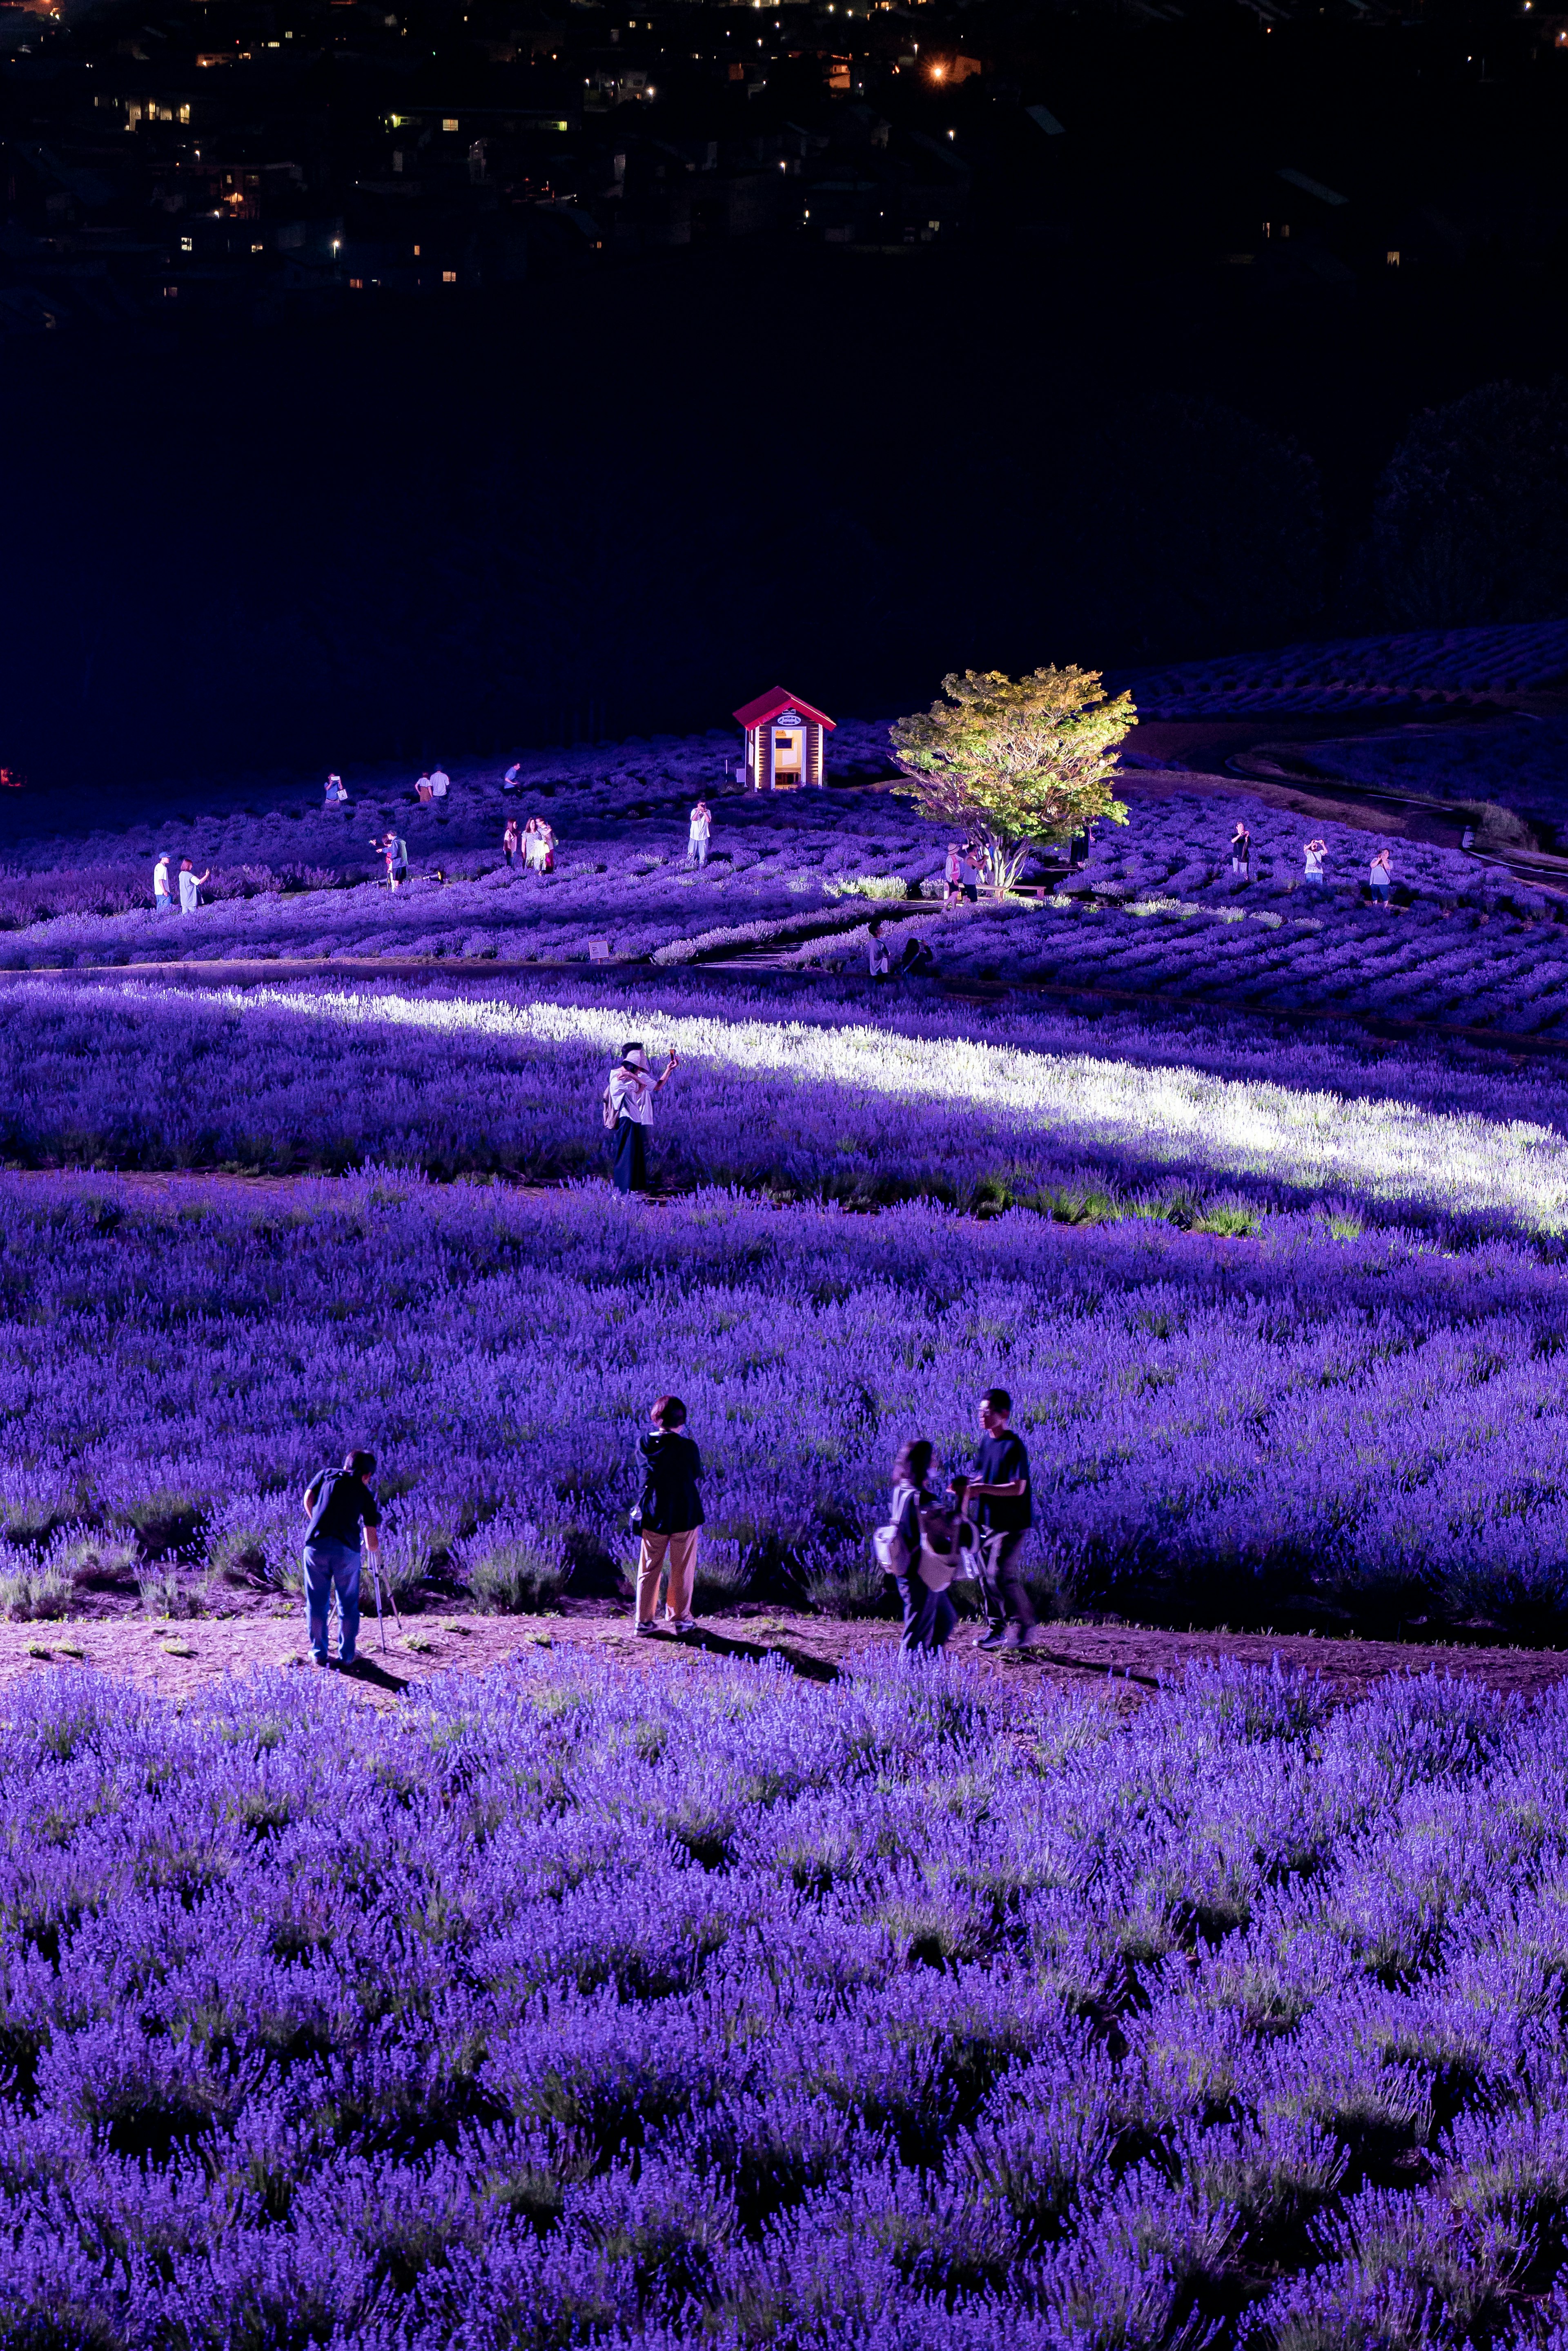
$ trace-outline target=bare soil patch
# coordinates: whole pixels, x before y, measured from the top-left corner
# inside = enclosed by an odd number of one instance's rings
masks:
[[[620,1671],[643,1677],[726,1657],[774,1663],[806,1684],[831,1681],[897,1646],[898,1626],[879,1620],[840,1622],[752,1605],[703,1622],[694,1635],[637,1637],[625,1605],[590,1600],[547,1617],[426,1616],[387,1627],[383,1649],[373,1619],[364,1625],[357,1667],[338,1677],[364,1701],[383,1708],[440,1678],[483,1671],[514,1657],[552,1655],[597,1657]],[[951,1660],[1005,1706],[1044,1685],[1079,1691],[1118,1708],[1136,1705],[1192,1661],[1228,1659],[1321,1674],[1339,1700],[1352,1701],[1386,1676],[1439,1671],[1528,1700],[1568,1677],[1568,1652],[1465,1648],[1328,1638],[1172,1632],[1133,1627],[1047,1626],[1041,1646],[988,1654],[974,1646],[981,1627],[965,1623],[950,1646]],[[306,1644],[303,1613],[283,1615],[159,1622],[145,1617],[0,1625],[0,1686],[57,1668],[115,1676],[176,1703],[213,1684],[278,1668],[317,1674]]]

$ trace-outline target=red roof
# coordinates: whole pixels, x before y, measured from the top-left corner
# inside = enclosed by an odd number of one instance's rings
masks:
[[[829,716],[780,687],[775,687],[732,713],[736,721],[748,729],[765,725],[787,710],[793,709],[803,718],[831,729],[836,725]]]

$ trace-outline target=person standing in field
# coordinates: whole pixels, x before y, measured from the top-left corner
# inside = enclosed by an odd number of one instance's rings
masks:
[[[329,1618],[332,1592],[337,1589],[339,1620],[339,1663],[346,1667],[354,1662],[360,1614],[360,1530],[372,1558],[379,1553],[379,1508],[367,1482],[377,1468],[374,1455],[356,1448],[348,1453],[340,1470],[322,1469],[304,1489],[303,1505],[307,1520],[303,1555],[308,1637],[314,1662],[323,1668],[329,1664]]]
[[[1322,887],[1325,885],[1324,859],[1328,844],[1322,839],[1315,839],[1303,844],[1304,881],[1306,884]]]
[[[868,928],[868,962],[869,975],[874,978],[889,976],[890,970],[890,952],[882,934],[882,924],[879,918],[871,923]]]
[[[1026,1447],[1011,1427],[1012,1397],[1006,1389],[992,1386],[981,1397],[978,1415],[981,1436],[961,1497],[966,1513],[976,1504],[983,1538],[981,1583],[991,1628],[977,1646],[985,1650],[1033,1645],[1042,1637],[1017,1562],[1033,1522],[1031,1475]]]
[[[962,854],[960,844],[955,841],[949,844],[944,871],[944,904],[960,903],[962,894],[961,886]]]
[[[199,889],[210,880],[210,869],[198,877],[193,872],[192,861],[187,858],[182,861],[179,877],[179,890],[182,914],[188,914],[195,912],[201,904]]]
[[[902,1652],[940,1652],[955,1627],[956,1614],[946,1583],[934,1590],[921,1571],[926,1553],[922,1524],[924,1514],[940,1510],[939,1498],[929,1484],[933,1448],[929,1439],[909,1439],[901,1447],[894,1464],[889,1523],[901,1538],[907,1561],[906,1571],[894,1576],[903,1609]]]
[[[421,805],[429,805],[432,798],[431,779],[428,773],[421,773],[416,782],[415,788],[417,799]]]
[[[711,814],[705,800],[700,799],[691,810],[687,863],[696,862],[700,869],[704,868],[707,861],[711,831]]]
[[[636,1041],[625,1044],[620,1061],[612,1071],[602,1101],[604,1123],[612,1134],[612,1180],[622,1194],[645,1193],[648,1188],[646,1146],[653,1096],[666,1082],[677,1064],[678,1053],[670,1050],[665,1071],[656,1080],[652,1075],[644,1045]]]
[[[153,873],[153,885],[155,910],[161,914],[171,911],[171,897],[170,879],[170,857],[168,852],[161,852],[156,860]]]
[[[530,872],[540,870],[542,863],[542,845],[540,838],[540,819],[531,815],[525,821],[522,837],[522,843],[524,869]]]
[[[540,841],[539,868],[542,873],[552,873],[555,870],[555,837],[552,826],[547,820],[540,819],[538,822],[538,837]]]
[[[444,803],[450,789],[450,778],[445,771],[439,766],[429,773],[431,799],[438,803]]]
[[[508,870],[512,870],[519,846],[519,832],[515,816],[511,814],[507,820],[502,839],[502,846]]]
[[[639,1453],[645,1476],[638,1516],[640,1536],[635,1632],[645,1636],[655,1629],[660,1578],[669,1569],[665,1622],[676,1632],[693,1629],[691,1603],[699,1531],[705,1520],[699,1488],[702,1468],[699,1447],[684,1432],[687,1414],[683,1402],[673,1395],[658,1397],[650,1409],[651,1431],[639,1438]]]
[[[1376,852],[1370,862],[1369,883],[1375,903],[1386,906],[1390,903],[1392,886],[1391,856],[1389,847],[1386,843]]]
[[[1231,872],[1250,880],[1250,864],[1251,840],[1250,831],[1243,820],[1238,820],[1230,845]]]
[[[392,831],[388,831],[382,845],[389,887],[394,893],[406,882],[408,875],[408,852],[406,842]]]

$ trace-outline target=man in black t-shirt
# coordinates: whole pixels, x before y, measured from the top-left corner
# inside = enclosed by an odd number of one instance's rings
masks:
[[[338,1597],[341,1666],[353,1665],[360,1614],[360,1528],[373,1557],[379,1551],[379,1510],[366,1482],[376,1468],[375,1456],[360,1449],[349,1452],[341,1470],[322,1469],[307,1485],[303,1499],[307,1520],[303,1559],[309,1643],[316,1664],[324,1667],[328,1664],[329,1608],[334,1586]]]
[[[965,1510],[973,1503],[984,1534],[982,1586],[990,1628],[977,1646],[985,1649],[1032,1646],[1042,1638],[1017,1562],[1033,1521],[1033,1504],[1028,1454],[1022,1439],[1010,1428],[1012,1397],[1004,1388],[987,1389],[978,1406],[981,1436],[963,1495]]]

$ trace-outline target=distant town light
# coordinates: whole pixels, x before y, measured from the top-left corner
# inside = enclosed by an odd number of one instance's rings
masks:
[[[1394,249],[1386,251],[1386,263],[1388,267],[1397,268],[1401,265],[1401,254],[1399,250]]]

